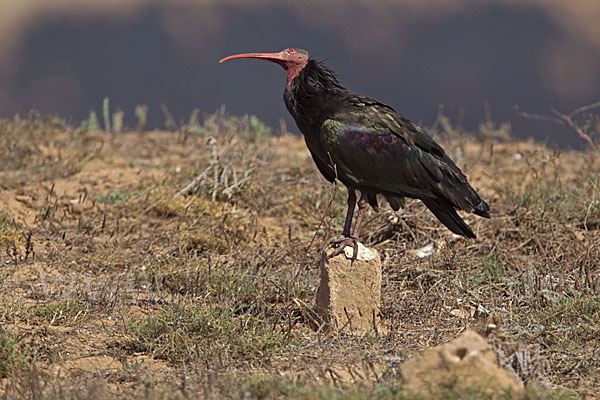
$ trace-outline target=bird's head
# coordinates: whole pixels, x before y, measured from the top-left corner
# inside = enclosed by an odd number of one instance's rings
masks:
[[[247,53],[234,55],[226,57],[220,60],[220,63],[233,59],[240,58],[253,58],[267,60],[278,64],[288,71],[287,87],[291,82],[300,72],[304,68],[308,62],[309,58],[308,52],[301,49],[289,48],[277,53]]]

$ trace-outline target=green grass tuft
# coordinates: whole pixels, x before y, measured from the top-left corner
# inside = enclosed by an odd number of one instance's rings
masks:
[[[238,314],[233,310],[208,309],[192,305],[180,306],[161,306],[155,310],[152,315],[142,320],[134,319],[129,323],[130,348],[148,353],[154,357],[174,363],[184,363],[196,360],[211,361],[230,358],[240,361],[250,361],[259,359],[264,363],[274,354],[287,346],[287,342],[280,331],[267,325],[260,319],[249,314]]]

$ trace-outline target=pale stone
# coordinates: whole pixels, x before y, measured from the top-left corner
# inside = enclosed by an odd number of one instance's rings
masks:
[[[357,245],[357,255],[354,259],[361,261],[370,261],[378,257],[378,253],[376,250],[365,247],[362,243],[358,242]],[[347,259],[352,260],[354,253],[354,249],[351,245],[344,248],[344,253]]]
[[[377,251],[366,247],[359,243],[356,259],[353,259],[353,246],[346,247],[342,253],[332,258],[328,256],[335,250],[331,247],[323,252],[320,267],[321,282],[316,294],[316,310],[326,323],[325,330],[329,327],[338,330],[342,328],[355,334],[361,334],[368,331],[377,331],[379,327],[381,283],[381,261]]]
[[[400,368],[404,383],[402,388],[423,395],[429,395],[445,385],[471,387],[477,385],[485,392],[489,394],[504,394],[507,390],[511,390],[512,398],[518,398],[524,394],[523,384],[509,372],[499,367],[497,359],[491,345],[481,336],[475,332],[467,330],[457,338],[450,342],[430,349],[423,354],[415,357],[402,364]]]

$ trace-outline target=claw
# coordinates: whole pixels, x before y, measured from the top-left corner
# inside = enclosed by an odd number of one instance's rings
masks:
[[[343,236],[341,237],[332,239],[329,243],[337,246],[334,252],[332,252],[327,258],[332,258],[342,253],[346,247],[352,244],[353,249],[353,253],[352,260],[355,261],[358,254],[358,239],[351,236],[347,237]]]

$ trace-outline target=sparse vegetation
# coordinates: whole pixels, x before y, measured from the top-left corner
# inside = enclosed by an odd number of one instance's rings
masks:
[[[18,361],[18,355],[16,347],[17,347],[16,342],[11,338],[0,333],[0,378],[5,378],[9,376],[13,373],[15,368]]]
[[[122,132],[124,124],[124,112],[118,108],[117,109],[113,114],[112,117],[112,125],[113,131],[115,134],[119,134]]]
[[[284,350],[286,342],[281,332],[267,324],[262,320],[240,309],[206,308],[193,305],[160,307],[150,316],[142,320],[132,320],[129,332],[131,340],[124,345],[132,350],[150,353],[153,357],[175,363],[185,363],[195,361],[218,362],[224,358],[233,360],[237,363],[248,363],[258,365],[268,362],[273,354],[278,350]]]
[[[138,192],[127,193],[116,190],[113,190],[106,195],[102,196],[96,196],[94,200],[98,203],[115,203],[122,202],[133,196],[137,196]]]
[[[527,386],[527,398],[565,399],[593,394],[600,383],[600,264],[600,158],[597,152],[556,152],[534,143],[512,141],[506,126],[487,124],[481,142],[468,137],[446,118],[434,129],[492,209],[492,219],[468,219],[479,239],[472,241],[453,238],[418,201],[410,201],[397,213],[384,209],[366,216],[363,240],[383,256],[382,331],[356,338],[343,331],[328,335],[312,330],[310,308],[316,291],[320,245],[342,229],[345,207],[344,193],[325,183],[319,176],[300,137],[276,137],[254,117],[229,117],[221,110],[200,122],[197,112],[174,132],[122,132],[117,142],[85,122],[86,129],[71,129],[60,120],[35,115],[0,122],[0,162],[2,178],[0,209],[1,312],[0,353],[1,398],[174,398],[419,399],[421,395],[404,392],[396,368],[399,361],[456,337],[466,326],[484,333],[491,322],[501,327],[489,338]],[[493,398],[474,387],[440,387],[438,398]],[[433,254],[420,259],[410,251],[433,244]],[[145,125],[145,111],[135,111],[139,130]]]
[[[89,303],[82,299],[70,298],[69,299],[47,303],[42,303],[31,306],[22,307],[17,313],[18,318],[28,324],[49,326],[66,325],[72,325],[85,319],[90,311],[90,307]]]
[[[22,226],[14,221],[9,219],[5,216],[4,212],[0,211],[0,246],[6,246],[11,244],[17,242],[22,234]]]
[[[148,109],[148,105],[137,105],[135,108],[134,112],[137,122],[137,130],[139,131],[143,130],[147,122]]]
[[[104,122],[104,128],[105,132],[109,133],[112,132],[111,122],[110,117],[110,106],[109,99],[110,98],[106,97],[103,99],[102,106],[102,111]]]
[[[90,113],[88,119],[82,122],[80,126],[81,131],[84,132],[96,132],[100,130],[97,115],[95,111],[90,111]]]

